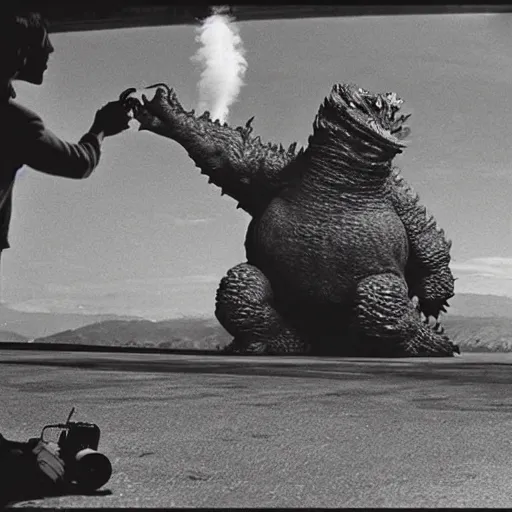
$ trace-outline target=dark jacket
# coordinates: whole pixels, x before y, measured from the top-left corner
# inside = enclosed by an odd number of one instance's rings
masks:
[[[77,144],[65,142],[48,130],[39,116],[30,110],[11,100],[0,106],[0,121],[3,126],[1,138],[2,142],[0,160],[0,251],[9,247],[8,234],[11,214],[13,186],[17,171],[24,165],[51,175],[77,179],[82,179],[88,177],[99,163],[100,155],[100,141],[96,135],[89,133],[85,134]]]

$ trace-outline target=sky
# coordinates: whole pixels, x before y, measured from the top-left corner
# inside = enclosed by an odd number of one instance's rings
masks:
[[[456,292],[512,296],[512,215],[509,209],[512,196],[512,17],[508,14],[484,14],[301,19],[242,22],[238,24],[248,67],[238,100],[230,109],[228,122],[236,127],[254,115],[254,131],[265,141],[306,144],[317,109],[335,82],[350,82],[376,92],[393,91],[405,100],[404,111],[411,112],[409,146],[395,162],[452,241],[452,268],[456,278]],[[230,267],[245,260],[243,243],[249,217],[201,175],[184,150],[174,142],[137,129],[136,122],[129,131],[105,140],[100,165],[88,179],[79,181],[53,177],[23,167],[15,183],[9,250],[2,255],[1,283],[2,303],[23,311],[123,314],[157,320],[189,315],[212,316],[217,283]],[[194,25],[51,34],[54,51],[42,87],[16,82],[17,100],[40,115],[48,128],[65,140],[75,142],[88,130],[96,110],[126,89],[164,81],[175,89],[185,109],[197,107],[200,70],[190,59],[198,47]]]

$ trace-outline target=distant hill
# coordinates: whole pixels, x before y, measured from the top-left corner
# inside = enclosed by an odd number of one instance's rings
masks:
[[[15,341],[12,336],[21,335],[20,341],[31,339],[44,343],[59,343],[164,348],[213,349],[217,346],[223,346],[231,340],[231,336],[223,329],[215,318],[187,318],[173,319],[157,322],[141,319],[108,315],[89,315],[19,312],[0,305],[0,327],[10,332],[11,338],[4,341]],[[512,299],[492,295],[458,294],[450,302],[451,306],[448,314],[442,320],[449,335],[466,350],[512,351]]]
[[[21,335],[14,332],[4,330],[0,330],[0,344],[3,342],[28,342],[29,338],[26,337]]]
[[[60,332],[67,329],[75,329],[87,325],[107,320],[122,319],[124,320],[136,318],[131,316],[111,315],[88,315],[68,313],[48,313],[19,311],[0,304],[0,329],[13,332],[30,339]]]
[[[512,352],[512,318],[486,317],[488,318],[476,317],[472,318],[459,316],[446,316],[443,320],[443,324],[447,333],[454,342],[460,344],[461,350],[471,351]]]
[[[37,343],[59,343],[120,346],[195,349],[214,349],[218,346],[224,346],[232,339],[215,318],[183,318],[156,322],[145,320],[135,320],[125,321],[117,320],[105,321],[86,326],[73,330],[69,330],[48,336],[36,339]]]
[[[230,335],[221,327],[215,319],[187,318],[156,322],[142,320],[120,321],[106,321],[36,339],[39,343],[54,343],[162,348],[201,349],[214,349],[218,346],[225,346],[231,339]],[[476,317],[448,316],[443,321],[447,334],[465,351],[488,351],[507,352],[512,351],[512,319],[495,317],[483,318]]]

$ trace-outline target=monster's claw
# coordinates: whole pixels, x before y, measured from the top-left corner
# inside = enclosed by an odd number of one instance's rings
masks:
[[[154,84],[147,87],[144,89],[150,89],[157,88],[161,87],[165,89],[167,93],[167,98],[169,99],[171,96],[173,92],[173,89],[168,86],[167,84],[163,83],[156,83],[158,84]]]
[[[127,112],[133,116],[137,115],[141,105],[140,101],[136,98],[129,96],[138,90],[135,88],[131,87],[122,92],[119,97],[119,101],[127,111]]]
[[[145,89],[150,89],[159,87],[163,87],[164,88],[169,92],[171,91],[171,89],[167,84],[163,83],[158,83],[145,87]]]
[[[131,87],[122,92],[119,97],[119,101],[124,102],[128,99],[129,95],[135,92],[138,89]]]
[[[441,324],[440,321],[436,321],[436,322],[433,328],[434,332],[435,332],[438,334],[443,334],[444,332],[444,328]]]

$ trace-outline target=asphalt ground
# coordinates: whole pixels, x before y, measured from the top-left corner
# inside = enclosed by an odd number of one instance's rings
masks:
[[[340,359],[301,357],[264,357],[52,352],[0,350],[0,431],[7,439],[23,441],[38,435],[44,424],[64,421],[73,405],[77,408],[74,419],[98,423],[102,431],[100,448],[112,461],[113,473],[109,482],[95,495],[72,495],[17,502],[13,507],[452,507],[512,507],[512,354],[464,354],[456,358],[430,359]]]

